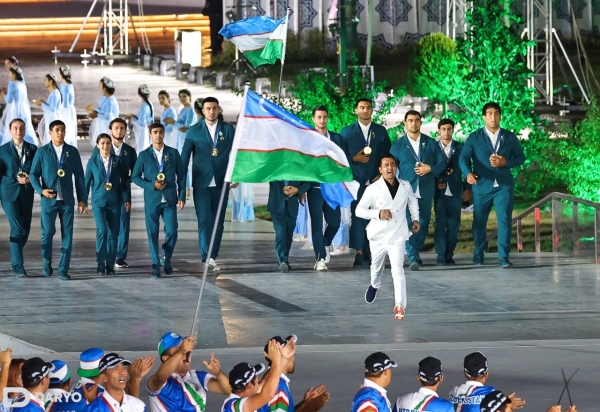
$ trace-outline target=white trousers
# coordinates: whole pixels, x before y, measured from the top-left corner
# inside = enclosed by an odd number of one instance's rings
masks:
[[[370,241],[371,257],[371,286],[378,289],[381,285],[383,272],[385,267],[385,257],[389,256],[391,267],[391,272],[393,281],[395,298],[395,306],[402,305],[405,309],[407,305],[406,280],[403,267],[406,241],[396,242],[392,244]]]

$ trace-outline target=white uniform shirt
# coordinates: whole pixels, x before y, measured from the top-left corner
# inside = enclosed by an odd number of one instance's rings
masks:
[[[124,397],[122,402],[120,403],[113,398],[106,390],[102,395],[103,400],[110,406],[113,412],[146,412],[146,407],[144,402],[137,398],[127,394],[123,393]],[[99,398],[95,402],[101,401]]]
[[[158,161],[158,162],[163,164],[164,167],[164,161],[163,157],[164,145],[159,152],[153,146],[154,153],[156,154],[156,158],[155,161],[159,160]],[[161,200],[162,203],[166,203],[167,202],[165,197],[163,193]]]
[[[218,123],[217,121],[214,125],[211,125],[205,120],[206,125],[214,145],[216,146],[216,138],[217,140],[216,131]],[[209,187],[215,187],[216,183],[214,178],[214,174],[213,173],[213,177],[209,185]]]
[[[499,129],[494,133],[493,133],[486,128],[484,128],[491,141],[492,147],[496,147],[495,146],[499,137],[500,129]],[[494,187],[498,187],[499,185],[497,182],[497,180],[495,180],[493,186]],[[499,145],[498,148],[499,150]]]
[[[113,150],[116,156],[120,156],[121,151],[123,147],[123,144],[122,144],[119,146],[118,147],[113,144]]]
[[[421,135],[419,135],[419,137],[415,140],[407,136],[410,143],[414,152],[418,157],[419,154],[419,148],[421,140],[420,141]],[[419,180],[417,180],[417,187],[415,191],[415,195],[419,200],[421,197],[420,195]]]
[[[57,157],[57,164],[59,163],[61,158],[64,146],[64,144],[59,146],[52,145],[54,149],[55,153]],[[62,189],[60,183],[59,184],[57,192],[56,200],[59,201],[63,200],[62,193]],[[60,179],[59,177],[59,183],[61,178]]]
[[[451,154],[452,142],[452,141],[447,145],[446,145],[442,142],[441,141],[441,145],[443,148],[444,153],[446,157],[446,159],[450,159]],[[446,190],[444,194],[446,196],[453,196],[453,195],[450,190],[450,186],[448,183],[446,186]]]

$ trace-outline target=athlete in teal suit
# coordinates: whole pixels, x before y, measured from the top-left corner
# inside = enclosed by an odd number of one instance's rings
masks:
[[[471,134],[466,141],[460,157],[460,168],[468,183],[472,185],[474,213],[473,225],[472,229],[475,243],[474,264],[479,265],[484,264],[484,252],[486,248],[486,230],[487,222],[492,205],[495,207],[498,225],[498,248],[499,266],[503,268],[509,268],[513,265],[509,260],[512,225],[512,215],[514,199],[514,180],[511,169],[521,166],[525,161],[525,156],[518,138],[510,131],[500,128],[501,108],[497,103],[490,102],[483,107],[482,113],[485,126]]]
[[[51,276],[53,272],[52,263],[52,240],[56,231],[55,222],[57,214],[60,220],[62,241],[60,258],[58,267],[60,280],[70,280],[69,271],[72,248],[75,198],[74,199],[73,177],[75,182],[79,213],[87,213],[84,172],[78,150],[74,147],[64,143],[65,125],[61,120],[55,120],[49,124],[51,142],[38,149],[32,165],[30,175],[31,183],[36,192],[42,195],[41,206],[41,237],[43,264],[43,272],[45,276]]]
[[[144,189],[145,219],[152,262],[152,277],[157,278],[161,277],[160,266],[162,261],[165,274],[170,275],[173,271],[171,260],[178,236],[178,227],[177,210],[182,210],[185,204],[186,168],[184,167],[177,149],[164,145],[164,126],[160,123],[153,123],[150,127],[151,146],[140,153],[133,172],[132,182]],[[160,259],[158,246],[160,218],[164,221],[165,241],[162,246],[162,259]]]
[[[11,267],[17,277],[23,277],[27,275],[24,267],[23,248],[27,242],[30,231],[34,198],[34,190],[30,182],[29,174],[37,149],[35,145],[24,141],[26,130],[25,122],[20,119],[13,119],[8,126],[13,139],[0,147],[0,195],[1,203],[10,226],[10,241]]]
[[[120,157],[111,152],[112,146],[111,137],[107,134],[100,134],[96,139],[99,152],[96,156],[92,156],[88,162],[85,177],[86,193],[92,192],[92,209],[96,227],[96,244],[97,274],[102,275],[114,274],[114,268],[117,251],[117,239],[119,234],[121,206],[122,204],[128,212],[130,208],[129,191],[129,174]]]
[[[213,271],[219,270],[216,260],[218,256],[224,228],[224,223],[229,187],[225,188],[224,204],[221,209],[220,215],[216,217],[223,185],[230,185],[224,181],[235,132],[233,126],[218,119],[219,115],[219,101],[213,97],[208,97],[202,100],[202,112],[204,116],[197,123],[190,127],[186,134],[182,152],[182,161],[187,170],[190,159],[193,158],[192,173],[192,182],[194,203],[198,224],[198,233],[199,245],[202,261],[207,263]],[[217,228],[211,255],[208,256],[209,246],[215,220],[218,219]],[[232,189],[238,185],[232,184]]]

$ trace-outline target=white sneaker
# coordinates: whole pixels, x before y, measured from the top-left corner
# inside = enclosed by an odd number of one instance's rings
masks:
[[[319,259],[315,264],[314,269],[317,271],[322,271],[327,270],[327,267],[324,259]]]
[[[220,269],[220,268],[216,263],[216,261],[212,258],[210,258],[207,262],[208,267],[214,271],[219,271]]]
[[[326,253],[325,262],[326,264],[330,263],[331,257],[331,246],[325,246]]]

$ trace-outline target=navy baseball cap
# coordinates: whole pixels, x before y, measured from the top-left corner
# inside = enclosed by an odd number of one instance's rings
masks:
[[[376,373],[384,371],[392,367],[397,367],[397,364],[389,358],[389,356],[382,352],[377,352],[368,356],[365,360],[365,368],[367,372]]]
[[[296,335],[289,335],[288,337],[284,338],[280,337],[282,336],[277,336],[273,337],[268,341],[272,340],[273,340],[277,341],[280,345],[282,347],[286,346],[290,341],[297,342],[298,339]],[[264,347],[264,351],[268,354],[268,342],[267,343]]]
[[[465,374],[469,377],[480,377],[484,375],[488,370],[488,361],[486,357],[480,352],[475,352],[468,355],[464,358],[464,370]]]
[[[512,403],[511,399],[509,398],[500,391],[497,390],[490,393],[484,397],[480,405],[480,412],[495,412],[501,407],[506,404]]]
[[[35,357],[25,361],[21,369],[22,380],[25,387],[30,387],[40,382],[44,378],[50,374],[54,367],[52,363],[43,361],[40,357]]]
[[[171,348],[179,346],[185,338],[173,332],[169,332],[164,335],[161,339],[158,346],[158,353],[161,357],[165,351]]]
[[[422,381],[433,382],[437,382],[442,374],[442,365],[441,361],[433,357],[427,357],[419,362],[419,377]]]
[[[229,374],[229,382],[232,389],[237,390],[242,390],[258,375],[264,372],[266,369],[265,365],[261,363],[254,366],[247,363],[239,363],[233,368]]]

